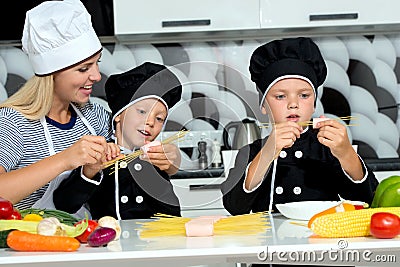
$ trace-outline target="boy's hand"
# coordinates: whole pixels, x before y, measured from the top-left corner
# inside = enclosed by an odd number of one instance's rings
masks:
[[[346,126],[345,126],[338,121],[333,119],[328,119],[330,120],[321,121],[316,124],[316,128],[320,130],[319,131],[317,136],[320,143],[330,148],[331,151],[334,156],[339,159],[346,155],[350,152],[354,152],[352,146],[348,137],[347,130]]]
[[[271,140],[275,142],[275,154],[278,154],[283,148],[287,148],[292,146],[296,140],[296,139],[300,137],[301,132],[303,131],[302,127],[298,124],[294,122],[281,122],[283,123],[279,123],[275,124],[274,128],[271,133],[270,138],[272,137],[272,139]]]
[[[181,161],[181,155],[179,149],[176,145],[172,144],[161,144],[153,146],[146,146],[146,151],[141,157],[142,160],[145,160],[156,166],[161,170],[165,171],[168,175],[172,175],[176,173],[179,169]]]

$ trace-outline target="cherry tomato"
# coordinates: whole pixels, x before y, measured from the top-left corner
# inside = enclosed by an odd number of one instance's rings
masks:
[[[99,226],[97,221],[93,220],[88,220],[88,226],[84,233],[79,236],[75,237],[82,243],[87,243],[88,236]],[[76,223],[75,222],[75,226],[83,222],[82,220]]]
[[[11,215],[7,218],[5,219],[12,220],[21,220],[22,218],[22,217],[20,213],[17,209],[14,209]]]
[[[13,204],[9,201],[1,197],[0,198],[0,219],[6,219],[13,213],[14,209]]]
[[[370,228],[370,234],[377,238],[383,238],[387,239],[389,238],[393,238],[400,234],[400,217],[394,214],[387,212],[376,212],[378,213],[374,213],[371,217]]]

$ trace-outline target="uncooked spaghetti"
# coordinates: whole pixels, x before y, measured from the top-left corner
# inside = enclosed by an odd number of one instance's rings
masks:
[[[140,149],[129,154],[122,158],[113,159],[113,160],[106,162],[103,164],[103,168],[111,168],[112,171],[114,168],[114,171],[110,173],[116,172],[115,171],[115,166],[118,166],[118,169],[126,167],[129,163],[138,157],[143,154],[143,151]],[[186,130],[182,130],[177,133],[161,141],[162,144],[165,144],[172,143],[180,139],[185,136],[188,131]]]
[[[329,119],[335,119],[343,121],[353,121],[357,119],[357,117],[353,116],[342,116],[344,117],[332,118],[326,118]],[[271,127],[275,125],[275,123],[267,122],[265,122],[260,124],[262,125],[258,127],[260,128],[267,128]],[[302,121],[297,123],[301,126],[311,126],[313,125],[313,121]],[[344,126],[357,126],[357,124],[348,124]]]
[[[267,232],[265,231],[270,228],[268,217],[268,212],[260,212],[256,213],[232,216],[228,216],[220,219],[214,223],[214,235],[254,235]],[[192,218],[171,216],[163,214],[157,214],[151,218],[155,220],[144,222],[136,222],[141,226],[139,230],[139,234],[141,238],[163,237],[168,236],[186,236],[185,225],[188,222],[194,218]]]

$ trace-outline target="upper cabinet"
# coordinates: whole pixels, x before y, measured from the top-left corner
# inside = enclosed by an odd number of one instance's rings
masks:
[[[114,0],[114,27],[116,36],[127,34],[169,33],[211,31],[259,29],[260,25],[259,14],[259,0],[204,0],[200,1],[186,0],[148,0],[139,2],[130,0]]]
[[[187,0],[148,0],[139,2],[130,0],[113,0],[114,30],[115,36],[119,42],[175,42],[234,39],[278,37],[283,37],[289,35],[298,35],[307,36],[324,34],[361,33],[369,34],[397,32],[400,30],[400,0],[272,0],[205,0],[201,1]]]
[[[261,28],[303,28],[327,26],[353,26],[368,25],[373,26],[383,24],[395,24],[400,22],[400,1],[396,0],[334,0],[335,1],[327,0],[260,0],[260,14]]]

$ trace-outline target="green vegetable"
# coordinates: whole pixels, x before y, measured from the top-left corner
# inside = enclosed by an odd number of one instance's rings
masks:
[[[12,220],[0,220],[0,231],[14,229],[22,231],[24,231],[32,233],[37,233],[37,228],[40,222],[38,221],[34,221]],[[78,236],[85,232],[85,231],[88,226],[88,219],[86,214],[86,219],[80,224],[76,226],[72,226],[64,224],[65,223],[60,223],[61,227],[64,229],[67,236],[74,237]]]
[[[14,230],[15,229],[12,229],[8,230],[0,231],[0,248],[8,248],[9,246],[7,244],[7,237],[10,232]]]
[[[396,175],[386,178],[381,181],[376,190],[371,207],[371,208],[382,207],[395,207],[400,206],[400,176]]]
[[[85,232],[88,226],[88,217],[86,213],[86,217],[85,220],[82,221],[82,223],[78,224],[75,226],[70,226],[64,225],[64,228],[66,232],[67,236],[71,237],[75,237],[79,236]]]
[[[8,230],[13,229],[24,231],[32,233],[36,233],[37,229],[38,221],[32,221],[14,220],[0,220],[0,231]]]
[[[27,208],[29,209],[20,210],[21,216],[24,217],[28,214],[37,214],[41,216],[43,218],[54,217],[58,219],[61,223],[72,226],[81,219],[77,218],[70,214],[66,212],[59,210],[47,209]]]

